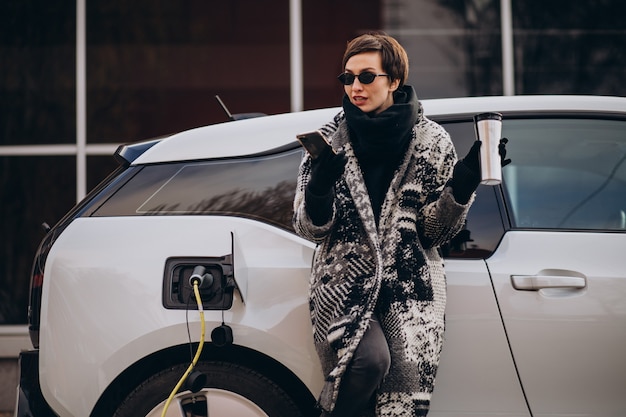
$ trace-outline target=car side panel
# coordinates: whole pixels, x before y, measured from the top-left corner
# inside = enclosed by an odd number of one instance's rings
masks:
[[[445,340],[429,415],[439,417],[486,416],[529,417],[528,411],[514,365],[486,266],[484,260],[464,260],[448,259],[445,264],[448,290],[448,302],[446,312],[446,327]]]
[[[498,250],[488,261],[502,313],[522,382],[534,417],[551,417],[567,415],[602,417],[624,415],[626,408],[626,363],[623,358],[626,345],[626,269],[626,233],[610,233],[530,231],[515,231],[506,234]],[[534,282],[538,289],[522,289],[526,284]],[[564,285],[556,288],[538,288],[546,285]],[[576,288],[581,280],[584,286]]]
[[[281,268],[275,268],[248,279],[248,296],[245,306],[238,295],[232,309],[225,312],[224,321],[233,328],[235,344],[246,346],[271,356],[289,368],[314,392],[320,389],[322,378],[320,367],[313,345],[306,297],[312,245],[289,233],[254,221],[230,217],[206,216],[147,216],[137,217],[81,218],[71,223],[55,244],[48,258],[43,290],[45,294],[42,310],[40,373],[42,392],[55,411],[61,415],[88,415],[101,394],[116,376],[133,363],[154,352],[172,346],[188,343],[185,310],[167,310],[162,305],[163,279],[165,260],[173,256],[189,257],[222,256],[232,253],[231,231],[236,230],[244,235],[249,228],[270,228],[272,237],[261,242],[284,254],[285,260]],[[207,333],[222,322],[221,311],[206,311]],[[193,310],[189,315],[192,339],[197,341],[200,331],[198,314]]]

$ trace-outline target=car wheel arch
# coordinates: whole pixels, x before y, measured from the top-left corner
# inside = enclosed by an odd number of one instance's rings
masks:
[[[216,347],[207,343],[203,350],[200,361],[216,361],[227,362],[246,367],[268,378],[285,390],[297,403],[302,405],[304,413],[314,415],[315,405],[315,399],[313,395],[303,382],[290,370],[284,365],[272,358],[262,353],[244,346],[236,345],[225,347]],[[96,403],[89,417],[100,417],[111,416],[119,404],[138,386],[149,377],[171,366],[190,362],[190,348],[189,344],[170,347],[152,354],[137,361],[120,373],[104,391]],[[197,343],[193,343],[193,349],[197,348]]]

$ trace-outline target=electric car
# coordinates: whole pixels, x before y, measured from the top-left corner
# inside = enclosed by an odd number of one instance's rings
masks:
[[[339,113],[339,107],[233,121],[194,129],[157,140],[120,147],[116,153],[120,166],[46,234],[34,259],[28,324],[34,349],[21,353],[16,416],[163,416],[194,416],[281,417],[318,416],[315,404],[324,380],[313,344],[307,299],[308,283],[314,244],[297,236],[292,229],[292,207],[298,169],[304,152],[295,135],[318,128]],[[503,169],[503,182],[496,186],[480,185],[464,229],[443,248],[447,278],[446,337],[430,415],[439,417],[484,416],[504,417],[613,416],[626,414],[626,255],[626,98],[578,96],[519,96],[424,100],[425,114],[448,129],[459,155],[465,155],[475,138],[472,115],[493,110],[503,114],[503,134],[512,163]]]

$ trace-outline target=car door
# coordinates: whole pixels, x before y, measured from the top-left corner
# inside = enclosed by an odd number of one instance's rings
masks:
[[[505,232],[505,219],[501,212],[501,194],[498,187],[480,185],[477,191],[476,198],[469,211],[464,229],[447,244],[441,248],[444,258],[447,282],[446,328],[444,343],[429,415],[440,417],[491,416],[530,417],[512,357],[485,260],[494,253]],[[470,117],[462,117],[438,120],[451,135],[460,159],[467,154],[474,140],[474,128]]]
[[[626,146],[626,120],[578,116],[574,118],[513,119],[504,121],[503,134],[510,139],[508,150],[513,163],[505,168],[503,187],[512,227],[504,236],[497,250],[487,261],[511,349],[530,410],[534,417],[570,415],[595,417],[623,415],[626,410],[626,362],[623,355],[626,350]]]

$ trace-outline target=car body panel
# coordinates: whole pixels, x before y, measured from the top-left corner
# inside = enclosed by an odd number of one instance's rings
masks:
[[[134,165],[172,161],[179,161],[212,158],[234,157],[254,154],[263,152],[280,147],[295,141],[298,133],[319,129],[324,124],[330,122],[340,109],[336,108],[331,108],[297,113],[281,114],[269,117],[262,117],[201,127],[173,135],[150,149],[135,160]]]
[[[512,231],[505,235],[497,252],[487,260],[514,357],[534,417],[550,417],[567,415],[603,417],[621,415],[626,409],[626,363],[623,358],[626,345],[626,260],[624,253],[626,233],[605,233]],[[585,288],[548,288],[535,291],[514,289],[511,280],[511,275],[528,276],[585,277]]]
[[[282,230],[249,220],[211,216],[134,217],[82,218],[74,221],[61,236],[49,255],[43,290],[48,294],[42,307],[40,372],[42,392],[51,406],[63,415],[88,415],[99,397],[113,379],[134,362],[154,352],[173,346],[188,343],[185,310],[166,310],[162,303],[162,279],[166,259],[173,256],[196,257],[228,255],[232,249],[231,232],[236,229],[240,236],[253,236],[277,255],[282,253],[286,263],[279,265],[271,261],[272,269],[263,268],[262,258],[248,257],[247,262],[258,274],[248,282],[248,297],[245,307],[240,299],[235,300],[233,308],[224,312],[224,320],[233,328],[235,344],[252,347],[284,364],[314,391],[321,390],[321,369],[314,349],[306,299],[310,266],[311,244]],[[222,311],[206,311],[207,332],[222,323]],[[197,313],[191,311],[188,316],[195,341],[200,333]]]
[[[447,259],[445,263],[447,283],[447,298],[445,339],[429,415],[438,417],[485,416],[490,415],[520,417],[529,417],[523,393],[518,380],[486,265],[483,260],[469,260]]]

